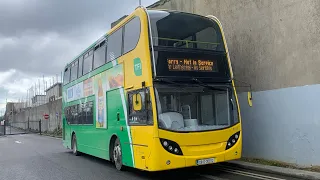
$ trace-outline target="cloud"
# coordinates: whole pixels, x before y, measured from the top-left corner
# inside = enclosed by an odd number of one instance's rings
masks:
[[[50,77],[60,75],[66,63],[70,62],[73,58],[110,29],[111,23],[124,15],[132,12],[138,5],[139,0],[119,0],[115,1],[105,0],[70,0],[66,1],[56,0],[14,0],[0,1],[0,22],[1,22],[0,35],[0,111],[8,93],[8,99],[16,101],[22,97],[26,97],[26,91],[43,76]],[[157,0],[142,0],[143,5],[148,6]]]
[[[8,81],[9,78],[14,74],[15,74],[16,70],[12,69],[8,70],[10,71],[2,72],[0,72],[0,87],[2,83],[3,85],[4,82]]]
[[[23,72],[28,72],[36,74],[54,74],[61,72],[65,64],[69,61],[93,42],[109,30],[111,22],[115,21],[120,17],[133,11],[138,4],[138,0],[119,0],[115,1],[95,0],[90,1],[80,0],[70,0],[66,1],[48,0],[44,1],[40,0],[15,0],[11,1],[0,1],[0,20],[1,24],[0,35],[0,51],[1,55],[0,60],[1,64],[0,71],[6,71],[7,69],[14,68]],[[157,0],[142,0],[145,5],[151,4]]]

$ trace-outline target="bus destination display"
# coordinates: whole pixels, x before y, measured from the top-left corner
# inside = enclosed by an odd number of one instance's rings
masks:
[[[167,59],[168,69],[170,71],[188,71],[207,72],[217,72],[218,70],[216,61],[212,60],[188,59],[177,58],[175,59]]]

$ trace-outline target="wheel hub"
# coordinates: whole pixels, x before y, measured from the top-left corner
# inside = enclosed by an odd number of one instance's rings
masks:
[[[114,154],[113,152],[114,157],[114,161],[117,162],[119,162],[121,157],[121,150],[120,145],[116,145],[114,148]]]
[[[73,144],[73,152],[76,153],[77,151],[77,149],[76,144]]]

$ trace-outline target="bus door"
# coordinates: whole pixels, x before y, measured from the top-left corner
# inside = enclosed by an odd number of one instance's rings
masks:
[[[135,90],[128,92],[128,122],[131,129],[132,137],[132,142],[135,155],[134,154],[135,160],[135,167],[142,169],[147,169],[147,159],[150,155],[151,150],[151,146],[153,143],[154,132],[153,121],[152,108],[150,94],[150,90],[147,88],[143,88],[141,89]]]

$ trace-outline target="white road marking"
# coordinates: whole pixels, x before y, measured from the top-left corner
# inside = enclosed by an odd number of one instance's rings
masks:
[[[15,141],[15,143],[20,144],[22,143],[19,141]]]
[[[246,176],[251,177],[258,179],[267,180],[284,180],[286,179],[279,178],[268,176],[263,175],[249,172],[237,170],[221,167],[221,170],[227,172],[234,174]]]

